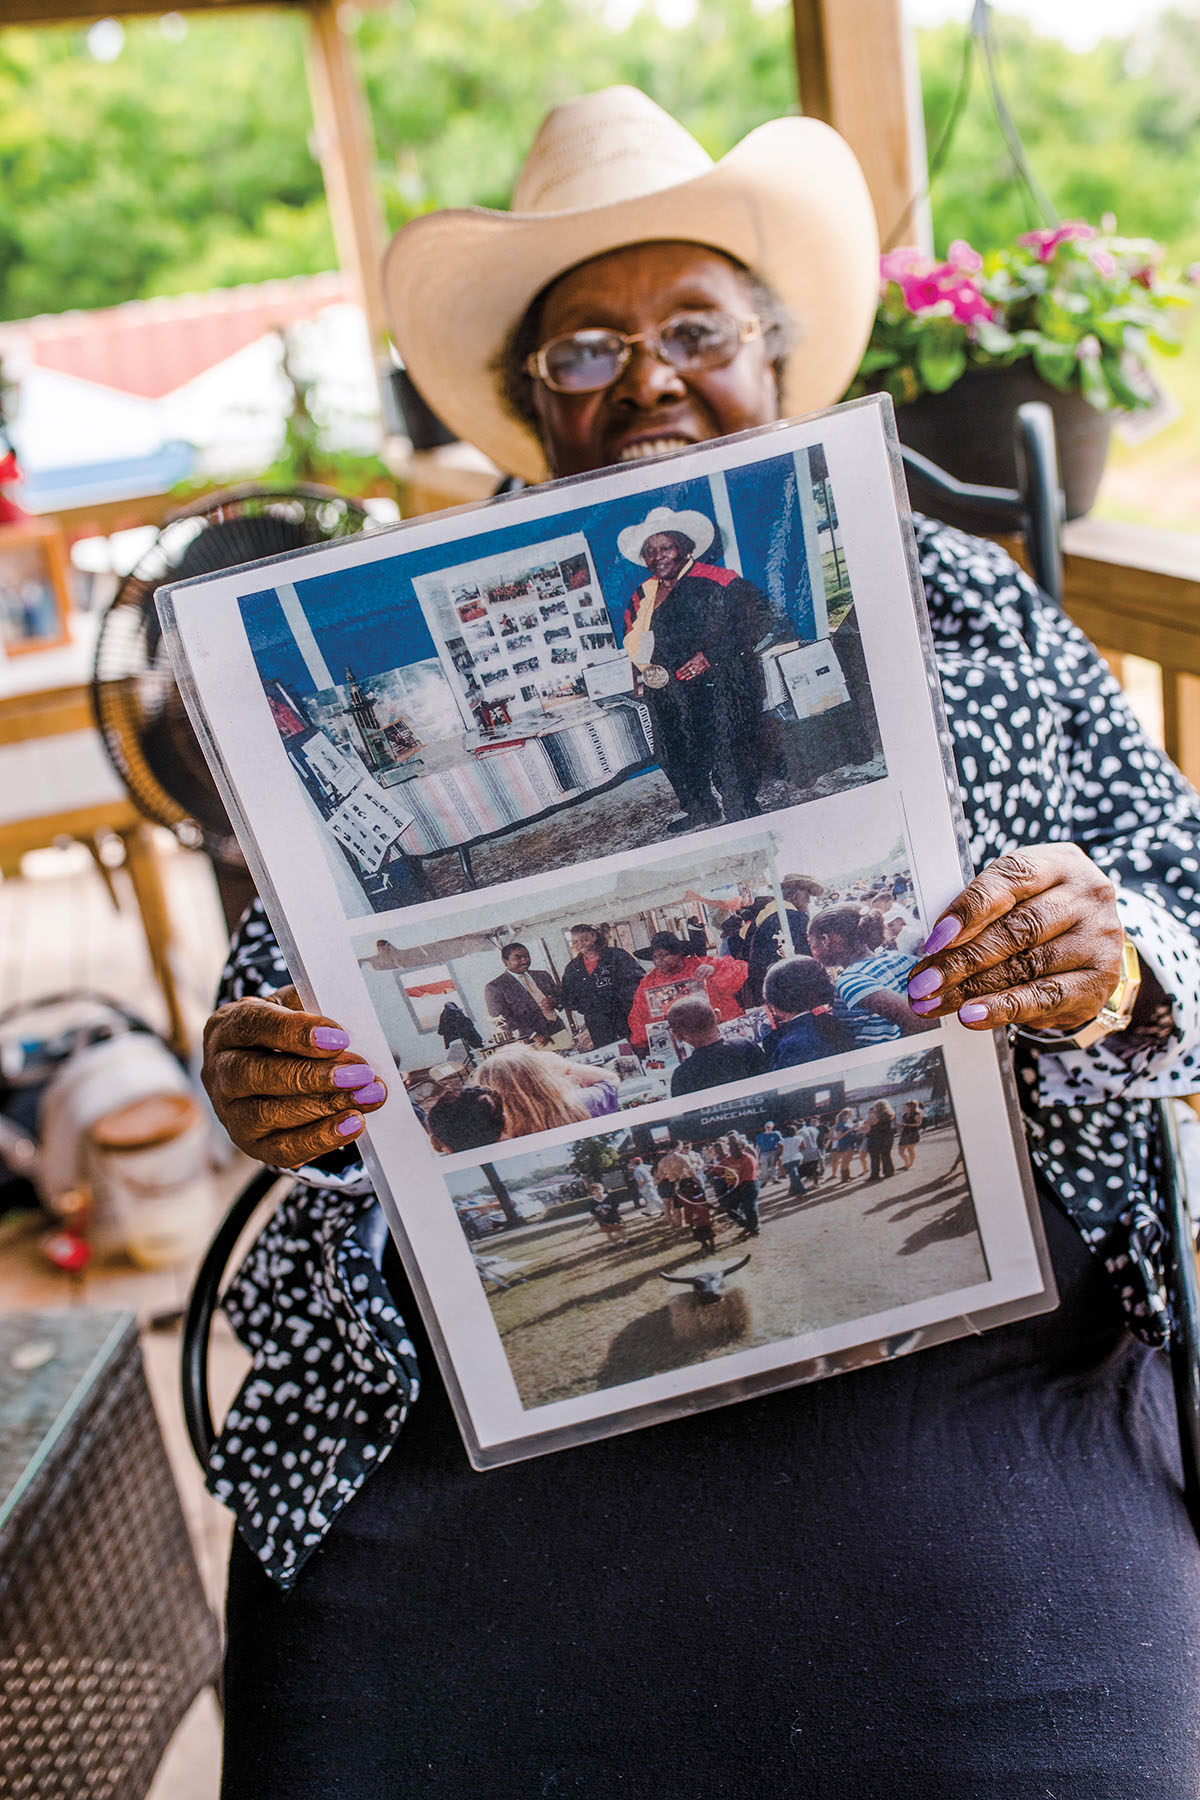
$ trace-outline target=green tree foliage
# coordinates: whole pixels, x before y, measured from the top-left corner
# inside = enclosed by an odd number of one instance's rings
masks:
[[[8,318],[329,268],[334,254],[318,168],[308,147],[311,117],[304,72],[302,22],[284,14],[196,20],[180,43],[168,40],[153,20],[129,24],[124,52],[111,64],[92,61],[82,30],[0,31],[0,315]]]
[[[312,137],[302,17],[282,11],[190,18],[184,38],[167,37],[156,20],[128,21],[124,51],[111,64],[93,61],[81,29],[0,30],[0,318],[312,272],[334,265],[334,251]],[[795,108],[790,7],[775,0],[698,0],[690,22],[668,25],[648,0],[617,13],[619,0],[395,0],[359,19],[355,45],[371,102],[385,210],[391,227],[437,205],[505,205],[519,159],[545,109],[561,98],[617,80],[641,85],[688,125],[714,155],[721,155],[757,123]],[[1128,42],[1108,41],[1082,56],[1000,14],[997,27],[1002,78],[1040,178],[1065,217],[1115,213],[1123,233],[1158,236],[1184,261],[1200,253],[1200,20],[1180,10]],[[958,235],[988,249],[1034,222],[1014,185],[999,131],[978,79],[933,200],[939,247]],[[936,142],[954,90],[962,50],[961,26],[918,34],[929,138]]]
[[[580,1140],[572,1149],[569,1166],[575,1174],[586,1180],[598,1180],[606,1173],[618,1166],[620,1160],[613,1144],[605,1138],[592,1137]]]
[[[756,7],[751,0],[700,0],[695,18],[685,29],[664,26],[651,5],[642,5],[625,29],[614,30],[599,0],[399,0],[385,12],[365,15],[359,31],[360,57],[371,105],[391,225],[433,206],[480,204],[505,207],[522,156],[548,107],[585,90],[623,81],[641,87],[687,125],[713,155],[722,155],[759,122],[796,109],[790,7]]]
[[[93,61],[82,29],[0,32],[0,318],[318,271],[336,262],[318,164],[313,157],[302,18],[281,12],[191,18],[182,41],[166,38],[156,20],[128,21],[124,51],[111,64]],[[356,46],[370,101],[379,155],[379,181],[390,226],[438,205],[505,204],[519,159],[546,108],[581,89],[624,80],[644,86],[686,121],[714,154],[721,154],[756,124],[795,105],[787,7],[758,12],[751,0],[704,0],[687,33],[667,28],[649,8],[616,32],[595,0],[398,0],[389,9],[362,16]]]
[[[1106,39],[1085,55],[1038,35],[1020,19],[1001,15],[996,22],[997,70],[1036,175],[1062,218],[1081,218],[1098,224],[1104,213],[1113,212],[1122,235],[1157,238],[1176,261],[1188,262],[1200,251],[1200,16],[1172,10],[1130,39]],[[956,237],[984,250],[1001,247],[1018,233],[1044,223],[1018,185],[978,67],[946,166],[934,185],[932,200],[937,248],[941,254]],[[961,67],[963,28],[948,26],[918,34],[927,139],[934,147],[949,114]]]

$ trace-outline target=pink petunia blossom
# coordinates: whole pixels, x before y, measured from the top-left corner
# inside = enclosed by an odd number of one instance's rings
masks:
[[[1114,277],[1118,271],[1118,265],[1115,257],[1108,251],[1101,249],[1095,249],[1090,252],[1090,260],[1097,273],[1107,278]]]
[[[951,300],[954,318],[960,323],[968,325],[981,320],[993,321],[994,317],[993,309],[971,282],[963,280],[945,291],[945,296]]]
[[[894,281],[902,285],[908,277],[919,272],[924,273],[932,266],[929,259],[920,249],[910,246],[904,246],[885,253],[880,258],[881,285]]]
[[[939,304],[944,297],[935,273],[920,276],[914,276],[906,278],[900,282],[905,304],[909,311],[916,313],[927,310]]]
[[[1045,263],[1052,259],[1061,243],[1089,239],[1098,236],[1097,229],[1083,221],[1068,221],[1056,227],[1040,229],[1022,234],[1017,240],[1019,244],[1036,249],[1039,261]]]
[[[983,257],[964,240],[956,239],[949,244],[947,256],[949,264],[967,273],[976,274],[983,268]]]
[[[949,303],[952,316],[965,326],[982,319],[992,320],[995,314],[970,277],[982,263],[982,258],[959,240],[959,260],[937,264],[919,251],[908,247],[885,254],[881,259],[881,274],[884,285],[893,281],[900,287],[905,307],[915,315]]]

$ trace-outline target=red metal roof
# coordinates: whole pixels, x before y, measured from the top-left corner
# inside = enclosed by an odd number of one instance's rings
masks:
[[[274,327],[285,327],[312,317],[328,306],[354,299],[349,278],[340,271],[190,295],[137,301],[93,312],[78,311],[0,324],[0,356],[18,348],[40,368],[79,378],[147,399],[160,399],[252,343]]]

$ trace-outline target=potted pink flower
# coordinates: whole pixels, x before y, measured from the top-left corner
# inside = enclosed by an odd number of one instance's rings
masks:
[[[1011,413],[1026,399],[1045,399],[1054,411],[1069,517],[1086,512],[1099,485],[1113,415],[1149,407],[1158,394],[1150,372],[1150,354],[1178,352],[1180,315],[1193,297],[1191,281],[1164,273],[1160,247],[1150,240],[1121,238],[1078,220],[1024,234],[1011,247],[983,254],[957,239],[941,263],[910,247],[890,251],[881,258],[881,293],[872,335],[848,397],[879,390],[892,394],[901,438],[966,482],[1013,485]]]

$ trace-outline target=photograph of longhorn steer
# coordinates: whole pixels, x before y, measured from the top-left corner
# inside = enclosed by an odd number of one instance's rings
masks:
[[[707,1304],[713,1303],[723,1298],[725,1293],[725,1279],[743,1268],[751,1259],[748,1254],[732,1265],[691,1276],[673,1275],[660,1271],[660,1278],[678,1284],[691,1286],[694,1290],[696,1298],[700,1303]]]

